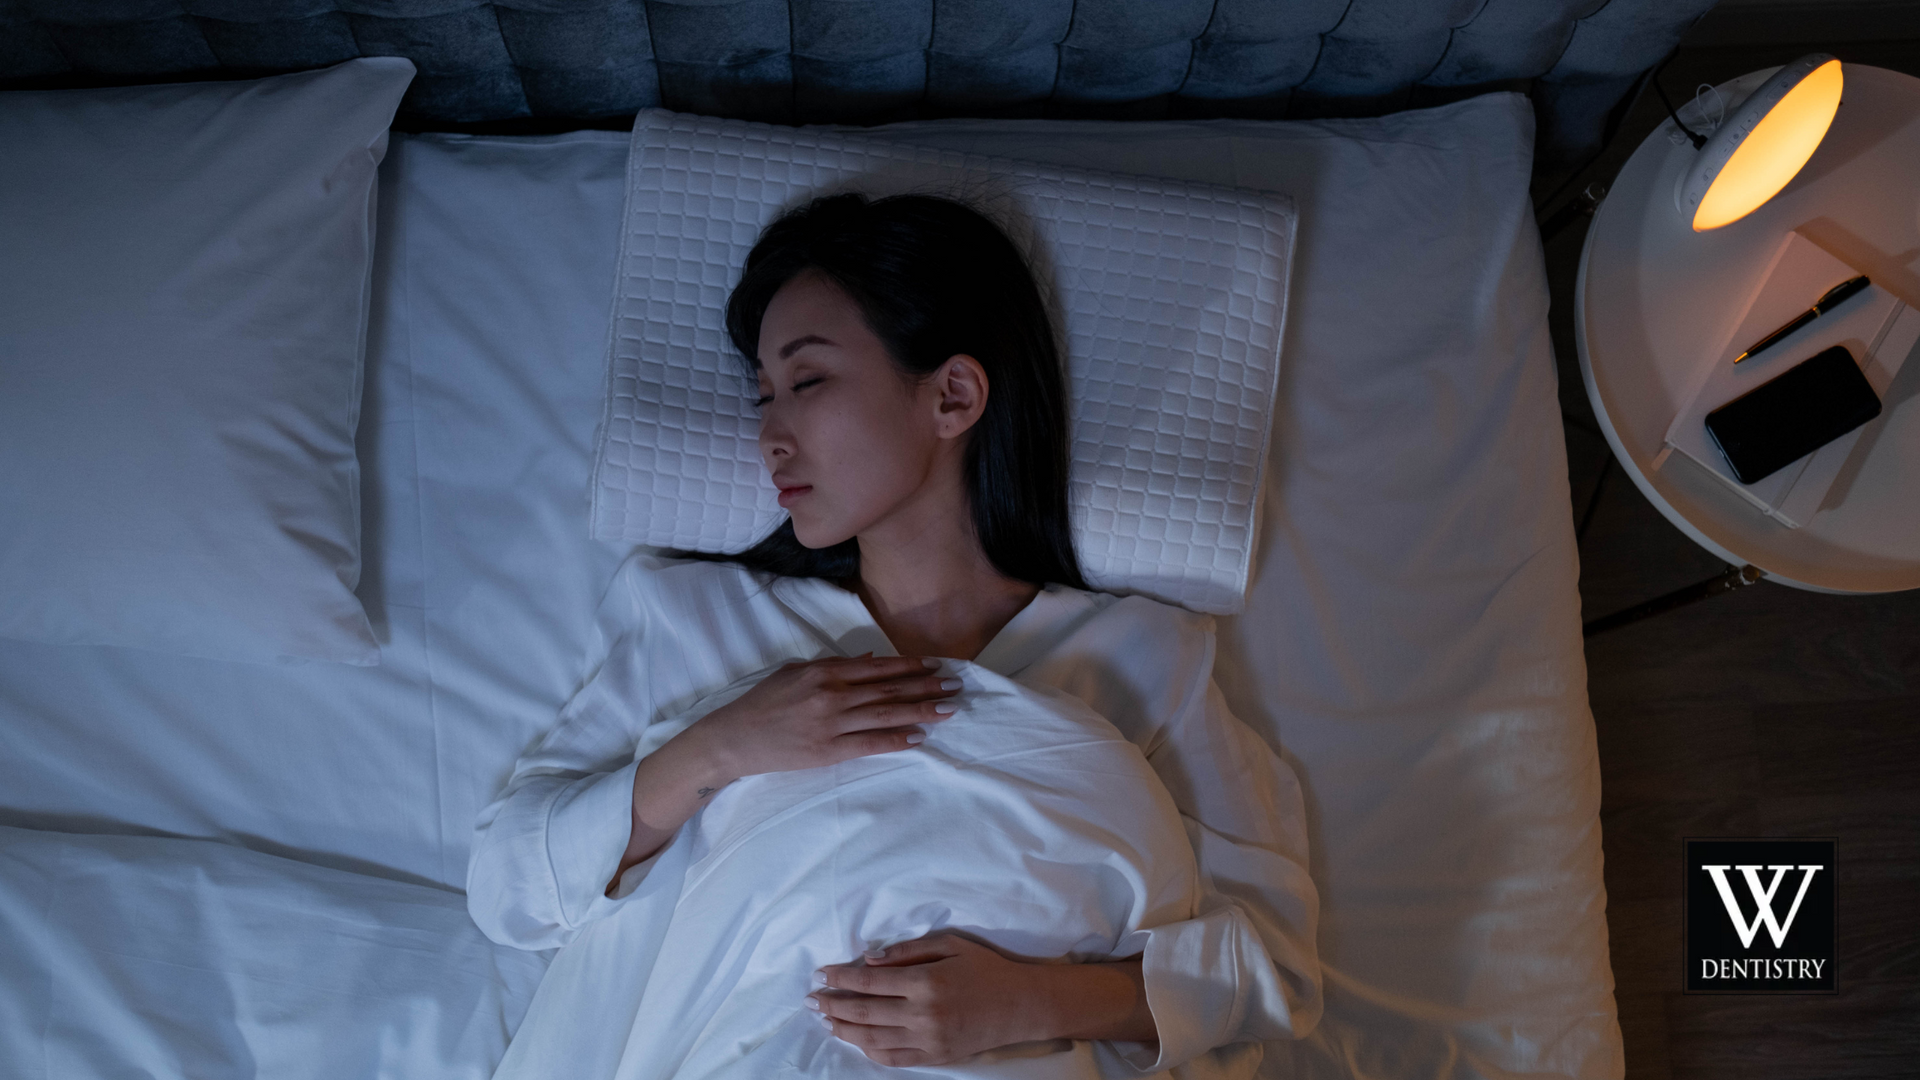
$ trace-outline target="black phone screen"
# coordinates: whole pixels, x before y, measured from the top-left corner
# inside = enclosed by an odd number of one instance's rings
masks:
[[[1836,344],[1706,415],[1706,428],[1742,483],[1752,484],[1875,418],[1881,412],[1881,403],[1846,346]]]

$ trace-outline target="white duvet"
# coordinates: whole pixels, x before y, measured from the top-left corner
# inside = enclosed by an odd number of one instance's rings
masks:
[[[965,680],[961,709],[914,750],[847,761],[832,767],[748,777],[727,787],[684,827],[643,876],[630,871],[621,886],[632,901],[586,929],[558,954],[500,1070],[499,1077],[652,1078],[911,1076],[921,1071],[883,1068],[828,1032],[804,1006],[816,967],[855,960],[863,951],[950,928],[1022,957],[1094,960],[1137,954],[1150,927],[1195,917],[1200,891],[1191,845],[1171,798],[1137,748],[1076,698],[1037,692],[972,664],[956,662],[949,673]],[[1007,1048],[937,1071],[944,1077],[1097,1077],[1095,1044],[1060,1041]],[[677,719],[648,728],[641,756],[761,680],[761,671],[709,697]]]

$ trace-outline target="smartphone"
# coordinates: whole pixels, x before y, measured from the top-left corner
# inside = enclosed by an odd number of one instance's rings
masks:
[[[1706,429],[1742,484],[1752,484],[1879,416],[1882,404],[1846,346],[1836,344],[1706,415]]]

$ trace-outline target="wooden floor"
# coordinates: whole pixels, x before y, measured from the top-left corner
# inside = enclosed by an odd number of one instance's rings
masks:
[[[1588,639],[1589,684],[1601,758],[1608,917],[1627,1076],[1635,1080],[1920,1077],[1920,591],[1858,598],[1816,594],[1763,583]],[[1709,837],[1837,837],[1837,993],[1830,996],[1759,997],[1682,995],[1682,838]],[[1584,221],[1547,242],[1575,521],[1593,512],[1581,544],[1583,603],[1589,620],[1711,576],[1725,567],[1667,523],[1608,458],[1580,381],[1569,314]],[[1721,80],[1816,49],[1735,42],[1684,48],[1662,78],[1673,90]],[[1830,44],[1841,57],[1920,74],[1920,42]],[[1629,116],[1613,151],[1577,182],[1608,177],[1662,114],[1651,94]]]

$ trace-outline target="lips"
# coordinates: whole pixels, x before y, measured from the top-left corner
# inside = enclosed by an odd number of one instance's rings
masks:
[[[778,500],[779,506],[786,507],[813,490],[811,485],[796,485],[792,486],[780,485]]]

